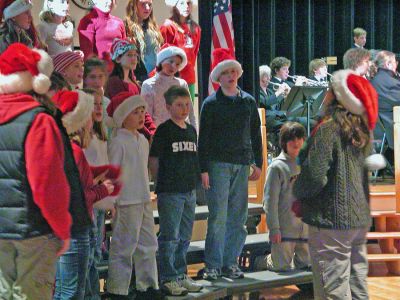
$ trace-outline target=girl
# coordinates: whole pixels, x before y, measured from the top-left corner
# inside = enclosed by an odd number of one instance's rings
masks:
[[[112,59],[114,63],[114,68],[108,81],[106,95],[111,98],[123,91],[126,91],[136,95],[140,94],[140,87],[135,77],[134,72],[138,63],[139,55],[136,44],[128,40],[115,39],[112,48]],[[156,128],[151,116],[147,111],[145,114],[145,124],[143,128],[139,130],[149,141],[154,134]]]
[[[84,67],[83,69],[83,58],[84,56],[82,51],[68,51],[59,54],[53,57],[54,71],[60,73],[68,83],[70,87],[69,88],[70,90],[75,89],[82,83]]]
[[[157,73],[154,77],[150,78],[143,82],[141,94],[148,104],[148,110],[154,121],[156,126],[157,126],[169,119],[170,115],[167,109],[164,97],[164,93],[172,86],[175,85],[184,87],[188,89],[188,86],[185,80],[175,77],[175,73],[182,70],[187,65],[187,60],[185,52],[179,48],[168,44],[164,44],[161,50],[157,55],[157,60],[156,69]],[[192,104],[190,104],[189,120],[191,125],[197,129]]]
[[[48,53],[52,56],[54,56],[60,53],[73,50],[73,35],[74,27],[68,15],[68,0],[55,0],[51,1],[45,0],[42,10],[39,15],[40,21],[38,28],[41,40],[43,41],[47,48]]]
[[[52,98],[63,114],[62,121],[71,139],[73,153],[75,161],[79,171],[80,180],[86,202],[86,211],[89,215],[93,215],[93,203],[113,193],[114,189],[114,184],[110,179],[106,179],[100,184],[94,184],[92,171],[83,153],[83,149],[89,145],[91,137],[90,132],[92,127],[93,97],[81,91],[62,91]],[[59,258],[57,265],[56,283],[55,288],[54,299],[83,299],[85,292],[85,283],[88,270],[89,248],[89,238],[90,222],[72,232],[71,245],[68,251]]]
[[[178,47],[184,50],[186,54],[188,62],[185,68],[180,71],[180,77],[186,81],[189,86],[189,89],[191,96],[193,102],[195,93],[195,84],[196,80],[195,75],[195,66],[200,44],[201,34],[201,29],[199,25],[192,20],[191,16],[193,5],[197,5],[197,1],[193,0],[165,0],[166,5],[172,6],[172,14],[171,18],[167,19],[160,28],[160,30],[165,42]]]
[[[378,104],[377,93],[368,81],[350,70],[342,70],[335,73],[332,78],[332,90],[324,101],[329,102],[321,122],[314,130],[305,147],[299,156],[301,167],[301,172],[294,185],[293,192],[296,198],[300,200],[302,208],[302,220],[309,225],[309,236],[308,240],[313,273],[315,299],[368,299],[368,292],[366,279],[368,272],[368,265],[366,249],[366,235],[371,224],[371,220],[369,204],[369,195],[368,172],[365,160],[370,151],[370,132],[374,129],[377,119]]]
[[[139,63],[135,73],[138,80],[143,81],[149,77],[149,73],[156,67],[156,56],[163,42],[163,39],[153,14],[153,0],[129,0],[126,10],[127,16],[125,20],[125,26],[128,37],[133,38],[137,41],[139,47],[139,51],[141,55]]]

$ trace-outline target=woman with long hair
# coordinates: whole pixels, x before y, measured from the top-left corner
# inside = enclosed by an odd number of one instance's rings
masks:
[[[299,156],[301,172],[294,185],[294,194],[301,203],[302,220],[309,225],[309,236],[308,240],[312,265],[314,284],[314,299],[368,299],[367,281],[368,265],[366,247],[366,235],[371,225],[369,202],[368,166],[371,158],[366,159],[371,151],[371,132],[374,128],[377,120],[378,104],[377,93],[369,81],[350,70],[342,70],[334,73],[332,80],[332,88],[325,100],[327,104],[323,118],[316,127]]]
[[[135,73],[138,80],[143,81],[148,78],[148,74],[156,67],[156,56],[163,42],[162,36],[155,19],[153,12],[152,0],[129,0],[126,9],[125,27],[128,37],[133,38],[137,41],[140,56],[140,60],[136,69]]]

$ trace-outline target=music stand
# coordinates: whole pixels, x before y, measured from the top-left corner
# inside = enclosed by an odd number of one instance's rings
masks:
[[[286,111],[286,115],[289,117],[307,117],[307,134],[310,135],[310,122],[311,118],[317,116],[321,106],[322,102],[327,90],[327,87],[301,86],[293,86],[290,91],[287,97],[283,101],[281,106],[281,110]]]

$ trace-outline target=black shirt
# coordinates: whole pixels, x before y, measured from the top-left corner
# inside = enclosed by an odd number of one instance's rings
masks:
[[[150,157],[159,157],[159,165],[156,188],[156,193],[168,192],[173,193],[185,193],[193,190],[200,175],[197,153],[197,134],[195,128],[191,125],[186,123],[187,128],[182,128],[169,119],[165,122],[159,125],[154,136],[150,152]]]

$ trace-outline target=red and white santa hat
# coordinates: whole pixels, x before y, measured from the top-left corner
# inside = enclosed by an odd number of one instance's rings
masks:
[[[39,49],[30,49],[25,45],[21,43],[12,43],[0,56],[0,94],[25,93],[33,90],[35,92],[39,94],[46,94],[51,84],[49,77],[53,71],[53,65],[51,57],[44,51]]]
[[[5,21],[25,12],[32,9],[32,5],[31,0],[1,0],[0,3],[0,22],[3,16]]]
[[[240,78],[243,72],[242,66],[241,65],[234,57],[230,49],[224,48],[216,48],[212,53],[213,58],[212,61],[212,70],[210,76],[211,80],[214,82],[219,82],[219,78],[221,74],[222,73],[226,70],[232,68],[236,69],[238,73],[238,78]]]
[[[82,61],[83,63],[84,56],[83,52],[79,50],[75,50],[77,51],[69,51],[63,52],[58,54],[53,57],[54,68],[54,72],[55,71],[62,74],[65,69],[76,61]]]
[[[378,96],[376,91],[369,81],[363,77],[356,74],[354,71],[346,69],[347,70],[341,70],[334,72],[331,80],[333,91],[338,101],[350,112],[357,115],[361,115],[366,113],[368,120],[368,125],[370,130],[374,130],[378,116]]]
[[[165,4],[168,6],[174,7],[175,6],[176,6],[179,1],[180,0],[165,0]],[[197,6],[198,2],[197,0],[191,0],[192,4]]]
[[[147,103],[140,95],[136,95],[130,92],[123,91],[112,97],[111,101],[107,107],[108,118],[106,118],[106,122],[109,127],[114,127],[121,128],[123,122],[130,113],[134,110],[139,107],[147,107]]]
[[[80,90],[76,90],[72,91],[61,91],[55,94],[52,99],[53,101],[63,114],[62,121],[65,128],[68,134],[71,134],[76,132],[83,128],[87,122],[92,116],[94,108],[94,96],[86,93]]]
[[[187,65],[187,57],[185,52],[181,48],[165,43],[160,49],[160,50],[157,55],[156,66],[160,66],[164,60],[174,56],[180,56],[182,60],[182,62],[177,70],[180,71]]]

